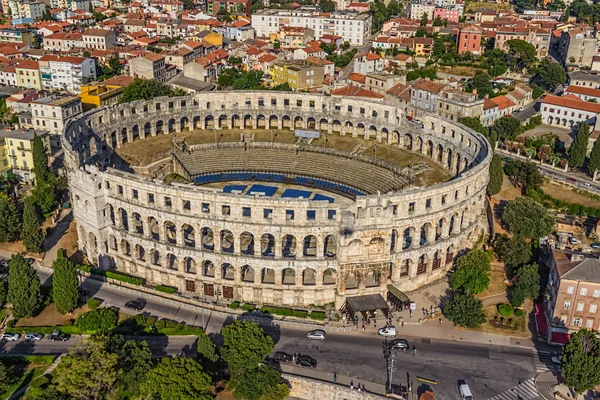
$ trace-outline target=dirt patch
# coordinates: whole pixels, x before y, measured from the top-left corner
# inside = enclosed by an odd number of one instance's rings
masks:
[[[502,214],[504,208],[509,202],[514,200],[518,197],[521,197],[521,190],[512,185],[505,175],[501,191],[495,195],[491,197],[491,205],[494,215],[495,230],[497,234],[507,233],[500,223]]]
[[[497,10],[510,10],[511,6],[508,4],[499,3],[479,2],[472,2],[474,3],[469,3],[466,8],[466,12],[471,12],[476,10],[480,8],[483,8]]]
[[[506,293],[507,287],[508,287],[506,274],[505,273],[505,264],[499,261],[493,260],[491,264],[490,283],[487,290],[479,294],[477,297],[481,298],[495,295],[503,293]]]
[[[543,191],[547,194],[559,200],[571,203],[580,204],[587,207],[593,207],[600,208],[600,201],[584,195],[583,194],[575,193],[571,188],[563,186],[550,183],[545,183],[542,187]]]
[[[64,315],[59,313],[56,309],[55,304],[50,304],[36,316],[32,318],[19,319],[16,324],[17,327],[30,326],[48,326],[63,325],[66,321],[71,319],[75,320],[82,314],[89,311],[88,307],[85,305],[73,311],[73,313]]]
[[[454,67],[438,67],[438,72],[450,75],[467,76],[474,76],[478,73],[485,70],[467,66],[456,66]]]

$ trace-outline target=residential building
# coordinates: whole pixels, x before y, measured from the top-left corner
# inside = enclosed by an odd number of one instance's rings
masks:
[[[536,48],[536,56],[540,59],[547,58],[550,44],[551,33],[549,29],[541,28],[535,28],[524,26],[512,26],[508,27],[498,27],[496,32],[495,41],[495,47],[504,51],[508,50],[505,43],[508,41],[518,39],[523,40],[532,45]]]
[[[429,38],[417,37],[412,37],[410,38],[405,38],[401,39],[401,48],[404,48],[413,52],[415,56],[427,56],[430,54],[433,47],[433,39]],[[390,40],[394,40],[392,37]]]
[[[411,89],[409,85],[399,83],[387,91],[386,96],[386,101],[392,104],[402,107],[405,113],[409,114],[409,109],[411,97]]]
[[[15,67],[17,76],[17,85],[21,87],[37,89],[41,90],[42,88],[41,78],[39,69],[39,65],[38,61],[32,60],[23,60],[18,63]]]
[[[282,47],[287,48],[297,48],[304,47],[307,43],[312,41],[315,39],[314,34],[314,30],[304,27],[282,26],[279,34],[280,42]]]
[[[54,95],[50,95],[36,100],[30,103],[34,129],[47,131],[51,134],[50,141],[50,145],[55,148],[60,148],[60,138],[68,121],[73,118],[83,113],[81,99],[77,96],[62,97]]]
[[[479,99],[476,93],[470,93],[448,87],[445,87],[437,96],[437,106],[435,112],[442,117],[452,120],[457,121],[461,118],[466,117],[479,118],[483,113],[484,105],[484,101]]]
[[[379,72],[383,71],[384,67],[384,59],[379,55],[374,53],[368,52],[364,52],[362,53],[356,54],[353,62],[353,72],[362,74],[366,74],[372,72]]]
[[[413,20],[421,20],[424,14],[428,14],[427,15],[429,21],[433,20],[433,17],[436,6],[435,4],[425,4],[418,2],[420,3],[412,3],[410,9],[410,18]]]
[[[74,48],[84,48],[85,44],[81,33],[73,32],[75,33],[55,33],[44,37],[43,41],[44,45],[44,49],[52,51],[67,52]]]
[[[34,39],[34,31],[33,29],[7,28],[0,28],[0,43],[21,44],[31,44]]]
[[[81,85],[96,80],[96,64],[94,59],[81,57],[67,56],[45,55],[39,59],[39,63],[43,89],[50,89],[62,91],[66,91],[73,94],[79,94]]]
[[[2,129],[0,133],[0,172],[5,172],[10,170],[24,181],[28,183],[33,183],[35,179],[33,171],[33,140],[35,135],[39,136],[45,144],[48,151],[50,148],[48,141],[48,132],[43,130],[23,129]]]
[[[227,65],[227,61],[229,54],[223,50],[217,50],[197,59],[193,62],[189,63],[184,66],[184,76],[205,82],[214,82]],[[261,63],[257,60],[258,69],[261,69]]]
[[[207,0],[207,13],[210,15],[217,15],[220,9],[222,8],[226,9],[229,13],[237,13],[241,12],[247,14],[245,15],[250,15],[250,8],[252,4],[252,0]]]
[[[600,112],[600,104],[585,101],[574,95],[556,96],[548,94],[541,100],[540,110],[543,123],[551,125],[559,125],[569,127],[577,126],[581,122],[585,122],[591,124],[596,118]]]
[[[415,115],[417,116],[421,115],[423,111],[435,112],[438,108],[437,101],[439,95],[446,85],[425,79],[419,78],[411,84],[411,91],[410,104],[415,110]]]
[[[87,111],[91,109],[103,106],[109,106],[117,103],[125,87],[133,82],[134,78],[129,76],[116,76],[100,83],[82,85],[80,89],[80,95],[83,111]]]
[[[323,35],[334,35],[342,37],[342,42],[347,41],[352,45],[362,45],[367,42],[370,35],[372,19],[371,15],[367,13],[362,14],[351,11],[337,11],[329,13],[325,13],[312,9],[306,9],[301,8],[293,10],[271,9],[261,10],[252,15],[252,26],[255,30],[258,37],[268,37],[272,33],[279,32],[282,26],[301,27],[310,27],[314,32],[315,37],[318,41]]]
[[[600,311],[598,306],[600,302],[600,260],[580,253],[551,249],[550,270],[547,288],[546,288],[543,312],[541,316],[545,316],[545,320],[538,320],[538,330],[542,330],[539,325],[545,326],[548,331],[548,339],[549,343],[563,344],[568,341],[569,335],[583,329],[588,329],[596,333],[600,333]],[[536,312],[536,320],[539,313]]]
[[[331,96],[340,96],[345,98],[352,97],[365,98],[373,100],[384,101],[385,96],[379,93],[366,89],[357,86],[349,85],[331,91]],[[361,108],[360,112],[364,114],[365,110]]]
[[[335,63],[324,58],[319,57],[309,56],[304,60],[307,64],[311,65],[320,66],[324,67],[324,72],[325,76],[333,76],[335,72]]]
[[[593,56],[592,59],[591,71],[596,72],[600,71],[600,56]]]
[[[365,89],[370,90],[385,96],[387,92],[399,83],[405,82],[405,77],[400,76],[391,74],[375,73],[368,73],[365,77],[365,82],[363,86]]]
[[[10,2],[9,0],[10,10],[13,18],[24,18],[28,19],[37,20],[43,17],[45,11],[46,5],[43,1],[37,1],[11,0]]]
[[[516,105],[513,101],[504,95],[500,95],[502,96],[497,96],[489,100],[496,104],[498,108],[498,118],[501,118],[505,116],[512,115],[514,112]]]
[[[165,82],[167,79],[166,72],[167,66],[164,56],[151,52],[146,52],[143,56],[132,59],[128,62],[130,75],[144,79],[152,79],[161,82]]]
[[[441,7],[435,7],[433,17],[434,19],[439,17],[443,21],[445,20],[451,23],[458,23],[460,18],[462,14],[461,10],[457,8]]]
[[[600,88],[600,76],[597,72],[581,71],[573,71],[570,75],[570,85],[573,86],[583,87],[596,89]]]
[[[457,52],[460,54],[467,52],[477,55],[481,54],[482,51],[481,46],[481,39],[483,34],[483,30],[480,26],[476,25],[467,25],[461,29],[458,35],[458,39]]]
[[[293,90],[302,90],[322,85],[324,81],[324,67],[302,63],[290,63],[278,62],[273,65],[273,84],[278,85],[288,83]]]
[[[568,65],[575,65],[585,67],[591,67],[593,57],[598,55],[598,43],[594,33],[592,30],[576,27],[578,28],[563,31],[558,42],[558,51],[562,58],[563,64]]]
[[[520,108],[529,105],[533,100],[533,89],[523,83],[518,83],[515,88],[506,94],[506,97],[515,103],[516,107]]]
[[[496,103],[487,98],[484,98],[483,112],[480,118],[483,125],[488,127],[492,125],[498,118],[499,111],[498,106]]]
[[[183,11],[184,9],[184,4],[182,1],[174,0],[150,0],[150,6],[155,7],[166,12],[170,13],[174,15]]]
[[[293,60],[305,60],[310,57],[325,57],[325,52],[319,47],[308,46],[308,47],[299,48],[294,50],[293,55]]]
[[[17,75],[15,66],[11,65],[4,64],[0,64],[0,84],[7,86],[17,86],[18,81],[17,79]]]
[[[175,50],[161,52],[160,55],[164,55],[166,63],[176,66],[179,70],[183,70],[184,65],[188,63],[193,61],[198,55],[193,51],[187,48],[183,47]]]
[[[116,39],[115,32],[112,30],[99,29],[95,28],[91,28],[85,30],[82,35],[83,40],[85,48],[92,49],[105,50],[116,45]]]
[[[568,86],[564,92],[565,95],[570,94],[574,95],[585,101],[590,101],[599,102],[600,98],[600,89],[586,87],[574,86]]]

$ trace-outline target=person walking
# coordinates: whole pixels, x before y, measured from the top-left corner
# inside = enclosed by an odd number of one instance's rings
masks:
[[[413,354],[416,355],[417,354],[417,350],[415,345],[413,345]]]
[[[354,389],[353,380],[351,380],[350,385],[350,389],[353,390]]]
[[[337,374],[334,370],[333,375],[333,381],[335,385],[337,382]]]

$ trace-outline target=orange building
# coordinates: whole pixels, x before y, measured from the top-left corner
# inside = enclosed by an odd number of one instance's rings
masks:
[[[459,54],[470,52],[477,55],[481,53],[481,39],[483,34],[483,30],[480,26],[476,25],[466,25],[460,32],[458,36],[458,48],[457,50]]]

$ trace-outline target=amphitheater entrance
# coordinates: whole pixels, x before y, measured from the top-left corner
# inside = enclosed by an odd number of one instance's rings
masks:
[[[261,255],[264,257],[274,257],[275,255],[275,239],[273,235],[271,234],[264,234],[261,238]]]

